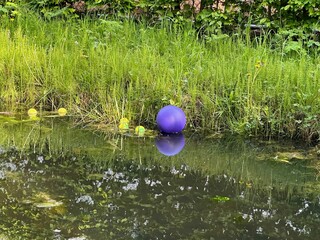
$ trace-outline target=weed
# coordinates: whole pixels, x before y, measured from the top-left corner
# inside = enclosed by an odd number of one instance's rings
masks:
[[[123,21],[115,21],[106,19],[94,20],[88,18],[78,19],[45,21],[33,14],[23,15],[14,23],[5,23],[1,24],[0,43],[0,90],[1,111],[14,111],[18,109],[42,106],[46,110],[56,110],[62,106],[78,114],[84,122],[102,122],[108,124],[118,124],[120,118],[125,116],[138,125],[143,125],[149,128],[155,127],[155,117],[160,108],[169,103],[174,103],[185,111],[188,121],[188,128],[194,130],[219,131],[224,130],[251,135],[276,136],[302,136],[306,139],[315,139],[319,130],[317,123],[319,103],[320,58],[303,54],[289,56],[273,50],[267,35],[253,42],[239,34],[234,36],[218,35],[199,40],[196,31],[190,27],[178,28],[165,24],[151,27],[144,23],[134,23],[129,20]]]

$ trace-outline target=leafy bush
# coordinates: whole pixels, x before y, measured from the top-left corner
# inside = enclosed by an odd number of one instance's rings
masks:
[[[249,19],[260,24],[266,24],[270,26],[282,27],[288,25],[301,26],[301,23],[308,24],[311,22],[317,22],[320,16],[320,2],[317,0],[289,0],[287,1],[281,0],[201,0],[200,9],[196,3],[199,1],[188,1],[195,4],[195,7],[190,6],[182,0],[115,0],[89,0],[85,1],[77,0],[23,0],[35,9],[42,11],[56,11],[57,7],[62,8],[69,7],[74,8],[77,3],[82,2],[87,6],[88,11],[101,10],[108,14],[122,15],[141,16],[152,18],[156,16],[169,16],[173,18],[183,16],[195,17],[195,15],[200,15],[197,20],[205,20],[207,23],[208,19],[218,19],[217,24],[222,26],[232,23],[247,23]]]
[[[19,9],[19,5],[13,0],[9,1],[0,1],[0,16],[6,16],[10,17],[11,20],[13,20],[18,16],[20,15]]]
[[[274,47],[284,53],[316,51],[319,44],[319,34],[320,0],[201,0],[201,6],[194,4],[199,1],[166,0],[65,0],[22,0],[28,7],[39,12],[47,19],[58,18],[56,17],[73,18],[83,15],[100,16],[119,19],[128,18],[139,21],[143,19],[150,24],[162,24],[165,20],[177,27],[182,27],[186,25],[192,25],[198,32],[202,36],[211,38],[222,33],[233,33],[246,28],[246,26],[255,26],[254,32],[260,35],[268,31],[275,35],[274,41]],[[17,13],[17,1],[4,1],[0,6],[0,14],[6,14],[14,17]]]

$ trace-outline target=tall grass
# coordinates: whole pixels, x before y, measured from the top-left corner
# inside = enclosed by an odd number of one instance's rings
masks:
[[[121,117],[128,117],[133,124],[143,124],[150,128],[154,127],[156,114],[161,107],[170,103],[182,107],[188,117],[188,129],[201,129],[209,131],[229,131],[254,135],[273,136],[283,135],[313,140],[318,139],[320,128],[318,122],[320,67],[320,58],[297,53],[293,56],[285,56],[280,49],[272,50],[270,44],[264,39],[249,41],[240,37],[225,37],[198,39],[195,31],[190,28],[178,29],[168,25],[150,27],[146,24],[138,24],[128,21],[124,22],[101,19],[65,20],[45,21],[32,14],[26,14],[16,21],[1,21],[0,44],[0,91],[1,111],[14,111],[31,107],[47,109],[55,109],[62,106],[77,114],[85,121],[117,124]]]

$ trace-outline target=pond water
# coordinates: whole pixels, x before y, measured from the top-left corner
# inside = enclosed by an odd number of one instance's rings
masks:
[[[320,209],[320,186],[317,178],[319,173],[318,160],[316,149],[291,143],[240,139],[235,137],[200,136],[184,134],[173,138],[156,136],[136,137],[129,133],[120,134],[73,127],[68,121],[55,118],[48,118],[37,122],[3,121],[0,125],[0,239],[70,239],[75,240],[98,239],[269,239],[319,239]]]

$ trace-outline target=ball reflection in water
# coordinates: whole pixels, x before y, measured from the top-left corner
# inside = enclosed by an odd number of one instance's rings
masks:
[[[161,135],[156,138],[155,143],[160,153],[161,153],[167,156],[173,156],[177,154],[184,148],[185,144],[185,139],[183,134],[181,133],[176,134],[162,135]]]

